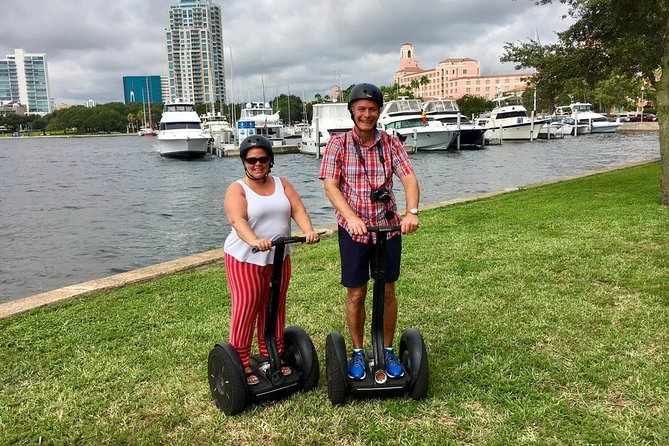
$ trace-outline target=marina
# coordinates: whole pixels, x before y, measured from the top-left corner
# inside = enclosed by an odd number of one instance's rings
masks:
[[[8,138],[0,140],[0,201],[3,209],[0,218],[0,303],[88,280],[104,277],[221,247],[229,231],[223,210],[223,196],[228,185],[243,175],[239,157],[216,157],[209,155],[190,161],[160,157],[156,138],[142,138],[134,136],[83,138]],[[548,141],[510,142],[477,150],[447,151],[423,151],[410,155],[420,180],[422,205],[554,179],[599,169],[659,158],[658,132],[618,132],[611,134],[593,134]],[[320,160],[303,153],[290,153],[278,156],[272,174],[286,176],[301,195],[316,227],[334,225],[333,211],[317,178]],[[404,199],[397,181],[395,187],[401,208]]]

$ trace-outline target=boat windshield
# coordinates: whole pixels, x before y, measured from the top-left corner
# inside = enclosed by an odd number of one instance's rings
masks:
[[[160,130],[167,130],[188,129],[201,129],[200,123],[194,122],[177,122],[173,123],[160,123]]]
[[[418,127],[423,127],[422,118],[416,118],[414,119],[410,119],[397,121],[386,124],[386,129],[398,129]]]
[[[457,115],[454,115],[445,117],[441,118],[437,119],[443,123],[453,124],[457,124]],[[463,116],[465,115],[460,115],[460,123],[463,124],[470,124],[470,122],[467,117]]]
[[[401,113],[414,112],[421,113],[422,110],[420,102],[421,101],[410,99],[406,100],[391,101],[388,105],[386,109],[387,114],[397,113]]]
[[[194,112],[194,106],[190,104],[166,104],[164,107],[164,112]]]
[[[579,112],[592,111],[592,107],[591,104],[584,103],[582,104],[572,104],[571,107],[573,111]]]
[[[512,118],[517,117],[526,117],[526,115],[525,111],[521,110],[514,110],[514,111],[498,113],[496,116],[496,119]]]
[[[507,96],[505,97],[501,97],[495,98],[492,100],[496,103],[496,107],[511,106],[522,105],[522,98],[518,96]]]
[[[273,113],[271,108],[264,108],[260,109],[247,109],[243,110],[242,116],[249,117],[257,116],[262,115],[272,115]]]
[[[426,103],[424,109],[426,113],[451,113],[459,111],[456,101],[452,100],[434,100]]]

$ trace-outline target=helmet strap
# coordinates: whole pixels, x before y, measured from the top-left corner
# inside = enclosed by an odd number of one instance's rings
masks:
[[[247,178],[255,182],[259,182],[262,181],[264,185],[265,182],[266,183],[268,177],[272,169],[268,170],[268,171],[266,175],[262,178],[255,178],[249,174],[248,170],[243,160],[245,174]]]

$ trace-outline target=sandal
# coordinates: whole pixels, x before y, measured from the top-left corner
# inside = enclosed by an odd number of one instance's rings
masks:
[[[258,378],[250,367],[246,367],[244,370],[246,375],[246,384],[250,386],[251,386],[259,384],[259,378]]]
[[[292,374],[292,369],[288,366],[286,364],[283,360],[281,363],[281,371],[283,375],[284,376],[288,376]]]

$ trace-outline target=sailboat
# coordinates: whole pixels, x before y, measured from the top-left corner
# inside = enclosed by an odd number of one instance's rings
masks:
[[[145,107],[147,103],[143,101],[144,125],[140,129],[138,133],[139,136],[157,136],[157,134],[153,128],[152,121],[151,110],[151,106],[150,91],[148,87],[148,78],[146,82],[147,84],[148,106],[148,116],[149,120],[147,125],[146,115],[146,111]]]

